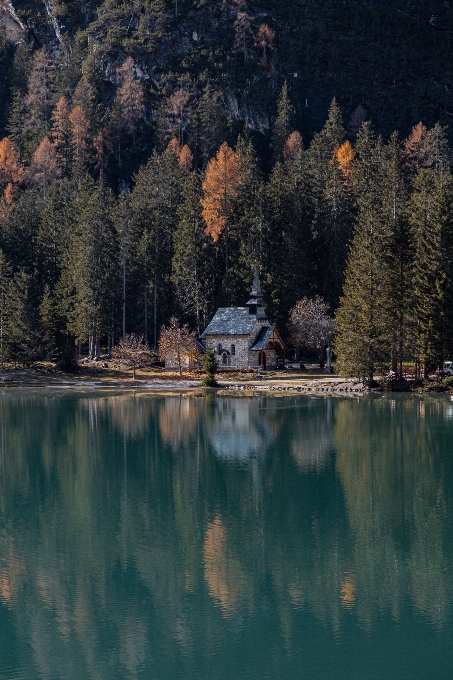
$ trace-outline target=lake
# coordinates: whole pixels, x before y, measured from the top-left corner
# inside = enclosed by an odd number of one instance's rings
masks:
[[[25,390],[11,390],[0,395],[0,679],[14,679],[285,680],[448,679],[453,678],[453,403],[447,397],[375,396],[357,398],[287,397],[234,398]]]

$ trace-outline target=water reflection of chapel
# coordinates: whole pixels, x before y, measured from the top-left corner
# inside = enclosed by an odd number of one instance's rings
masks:
[[[275,369],[279,358],[284,365],[285,360],[286,348],[276,328],[272,326],[265,313],[265,302],[262,295],[258,273],[256,269],[254,276],[250,298],[245,307],[235,307],[219,308],[201,337],[205,345],[210,346],[215,350],[220,367],[251,368]]]

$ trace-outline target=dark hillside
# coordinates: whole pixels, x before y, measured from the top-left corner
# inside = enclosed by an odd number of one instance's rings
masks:
[[[45,3],[26,0],[3,1],[3,43],[12,45],[23,39],[31,50],[47,45],[62,70],[71,70],[69,89],[75,88],[83,71],[94,85],[104,106],[111,104],[117,79],[116,70],[129,54],[134,58],[139,76],[147,90],[150,121],[154,121],[162,103],[174,90],[182,87],[198,98],[208,82],[221,93],[225,113],[234,120],[247,121],[252,128],[264,132],[268,130],[275,115],[275,100],[284,79],[288,79],[297,109],[299,125],[308,136],[322,127],[330,101],[336,97],[348,120],[358,106],[362,106],[378,131],[387,135],[396,128],[405,136],[419,119],[429,125],[439,122],[449,126],[453,112],[452,89],[453,75],[453,11],[448,2],[399,0],[393,2],[354,0],[335,1],[267,0],[243,2],[239,0],[134,0],[128,3],[117,0]],[[6,72],[12,49],[2,49],[2,81],[8,83]],[[272,32],[263,40],[258,33],[264,24]],[[7,87],[2,102],[12,97]]]

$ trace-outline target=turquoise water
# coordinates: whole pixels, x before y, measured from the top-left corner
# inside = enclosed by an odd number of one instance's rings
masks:
[[[0,678],[38,679],[263,680],[450,679],[453,675],[453,403],[446,398],[382,397],[360,399],[293,397],[250,399],[12,391],[0,396]]]

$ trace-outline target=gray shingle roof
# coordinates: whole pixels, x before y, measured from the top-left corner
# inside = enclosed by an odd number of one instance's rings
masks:
[[[264,349],[266,345],[274,330],[274,326],[266,326],[261,329],[259,334],[254,343],[250,348],[251,351],[256,351]]]
[[[196,340],[196,345],[197,349],[200,354],[204,354],[206,351],[206,349],[203,344]]]
[[[252,330],[256,322],[256,315],[250,314],[247,307],[232,307],[228,308],[219,308],[208,326],[200,337],[205,337],[209,335],[248,335]]]

